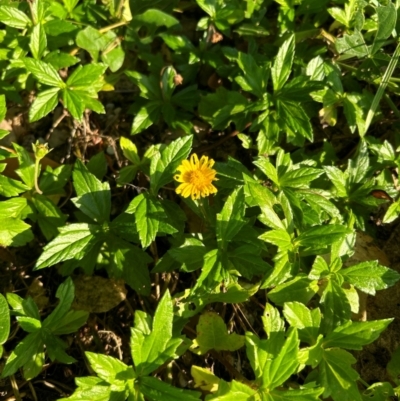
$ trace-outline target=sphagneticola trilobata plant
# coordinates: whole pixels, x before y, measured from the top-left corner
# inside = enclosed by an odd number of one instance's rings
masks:
[[[0,8],[0,186],[0,250],[4,249],[4,284],[0,281],[0,371],[7,398],[22,399],[19,390],[29,380],[28,397],[40,400],[42,380],[54,377],[52,400],[87,401],[189,401],[299,401],[332,400],[336,401],[395,400],[400,394],[400,336],[393,328],[396,300],[371,319],[368,314],[377,292],[396,285],[400,274],[388,265],[397,258],[395,251],[385,256],[372,242],[374,237],[388,250],[389,241],[400,241],[396,226],[400,210],[398,171],[400,167],[398,45],[400,2],[389,0],[197,0],[183,1],[103,0],[0,0]],[[385,366],[377,365],[375,376],[366,377],[360,366],[360,351],[390,332]],[[109,290],[85,286],[87,298],[113,297],[119,287],[118,301],[107,308],[96,308],[82,301],[81,283],[93,276],[101,277]],[[42,283],[42,298],[31,288],[38,280]]]

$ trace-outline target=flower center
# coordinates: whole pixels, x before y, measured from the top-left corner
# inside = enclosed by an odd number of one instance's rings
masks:
[[[209,183],[206,176],[201,171],[197,170],[189,172],[188,171],[185,175],[187,174],[186,178],[187,182],[191,183],[191,184],[196,186],[199,187],[206,185]]]

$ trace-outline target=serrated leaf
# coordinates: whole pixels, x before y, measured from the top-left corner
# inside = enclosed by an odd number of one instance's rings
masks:
[[[70,76],[66,82],[67,86],[72,90],[87,90],[92,91],[96,88],[96,84],[101,80],[102,76],[105,71],[107,67],[101,64],[87,64],[83,66],[82,65],[78,66]]]
[[[73,172],[74,187],[78,196],[72,200],[77,207],[84,213],[96,222],[101,223],[109,221],[111,205],[111,197],[110,188],[108,182],[101,183],[92,173],[90,173],[80,160],[76,161]]]
[[[62,91],[62,95],[64,103],[64,107],[70,112],[72,116],[79,121],[81,121],[85,110],[85,103],[81,96],[75,90],[65,89]]]
[[[136,227],[142,246],[144,248],[148,247],[155,238],[159,228],[160,222],[164,217],[164,213],[157,200],[147,193],[143,193],[134,198],[126,212],[127,214],[134,213],[135,217]]]
[[[371,50],[371,54],[375,54],[384,44],[386,39],[391,35],[396,26],[397,14],[396,9],[394,4],[388,3],[387,7],[382,5],[376,7],[377,23],[377,30]]]
[[[282,305],[286,302],[290,302],[297,301],[302,303],[307,304],[310,299],[316,294],[319,288],[317,280],[310,280],[309,278],[302,275],[298,275],[293,279],[282,284],[277,285],[273,290],[268,293],[268,297],[277,305]]]
[[[84,250],[87,252],[92,248],[95,236],[99,231],[99,226],[91,225],[84,223],[76,223],[60,228],[60,234],[52,241],[43,248],[43,252],[37,261],[34,269],[36,270],[51,266],[60,262],[72,259],[78,254]]]
[[[321,314],[319,309],[313,309],[312,311],[306,307],[303,303],[297,302],[287,302],[284,304],[283,313],[285,318],[291,326],[298,329],[298,332],[300,340],[308,342],[309,344],[313,344],[317,340],[321,318]]]
[[[21,367],[25,365],[39,352],[43,351],[43,344],[40,331],[35,331],[37,332],[32,333],[27,336],[20,342],[9,356],[4,367],[1,377],[3,378],[9,376],[13,374]]]
[[[363,346],[371,343],[379,337],[382,331],[386,329],[389,324],[394,320],[392,319],[384,319],[365,322],[347,322],[340,326],[335,328],[333,332],[326,336],[323,343],[323,348],[343,348],[353,350],[361,350]]]
[[[159,101],[149,101],[145,106],[141,107],[135,116],[133,122],[131,129],[131,134],[134,135],[141,133],[144,130],[149,127],[159,119],[161,114],[161,105]]]
[[[136,371],[141,375],[145,375],[150,373],[168,359],[173,357],[173,350],[172,354],[168,355],[167,348],[172,338],[172,332],[173,310],[171,298],[168,289],[158,304],[153,320],[151,334],[144,337],[140,343],[131,339],[136,348],[134,349],[140,348],[140,357],[132,348],[132,356],[135,363]],[[132,328],[132,337],[136,330]],[[178,346],[181,341],[179,338]]]
[[[39,93],[33,103],[29,111],[29,121],[34,122],[39,120],[54,110],[57,105],[59,101],[59,88],[53,88],[46,90]]]
[[[338,283],[330,279],[321,297],[321,303],[323,315],[322,327],[325,333],[331,332],[334,328],[347,322],[351,316],[351,308],[345,292]]]
[[[216,312],[205,312],[200,316],[199,321],[196,327],[197,336],[193,343],[195,348],[199,347],[198,353],[203,354],[212,349],[218,351],[224,350],[227,351],[235,351],[244,346],[245,341],[245,337],[235,333],[229,334],[226,326],[222,318]]]
[[[0,345],[5,343],[8,338],[10,330],[10,313],[9,309],[8,304],[5,297],[1,294],[0,295]],[[0,347],[0,359],[2,355],[2,351]]]
[[[121,380],[126,379],[124,380],[134,379],[136,378],[133,369],[128,366],[121,361],[113,357],[99,354],[91,352],[85,352],[85,356],[86,356],[92,368],[100,378],[108,382],[109,383],[113,383],[116,379]]]
[[[164,185],[172,181],[175,172],[182,160],[187,158],[190,152],[192,145],[193,137],[188,135],[172,142],[152,158],[150,166],[150,177],[151,175],[150,186],[153,194],[157,194],[158,190]]]
[[[322,360],[319,366],[319,382],[325,389],[323,396],[325,398],[331,396],[334,401],[362,401],[361,396],[357,386],[358,373],[350,366],[356,363],[356,361],[352,355],[346,351],[341,349],[333,348],[324,351]]]
[[[18,160],[19,168],[15,171],[22,180],[30,189],[34,188],[35,178],[35,164],[32,158],[28,152],[21,146],[14,142],[13,141],[13,146],[16,152]]]
[[[245,208],[245,203],[243,187],[240,187],[235,189],[227,199],[221,212],[217,216],[216,231],[217,239],[222,249],[230,242],[246,223],[244,218]]]
[[[43,328],[46,328],[50,331],[57,328],[59,322],[69,310],[72,304],[75,294],[75,288],[71,277],[68,277],[58,288],[55,296],[59,299],[59,303],[49,316],[43,321]]]
[[[200,392],[196,391],[181,389],[159,380],[153,377],[141,377],[139,388],[141,393],[146,396],[146,398],[152,401],[194,401],[199,400],[202,394]]]
[[[37,319],[27,316],[19,316],[21,317],[17,317],[17,320],[20,325],[24,331],[31,333],[41,329],[41,321]]]
[[[351,233],[351,230],[344,226],[340,225],[327,225],[321,226],[312,227],[303,232],[293,241],[296,246],[311,247],[316,249],[319,247],[324,247],[330,245],[335,242],[340,240],[346,236],[346,235]]]
[[[290,332],[278,354],[273,358],[267,360],[263,369],[262,382],[263,388],[273,389],[284,383],[297,369],[299,363],[297,359],[299,343],[297,330],[293,328]]]
[[[30,36],[30,44],[29,44],[32,54],[35,59],[41,59],[45,50],[46,50],[47,46],[47,40],[45,31],[42,24],[40,23],[36,25],[35,25]]]
[[[400,278],[400,274],[395,271],[384,266],[380,265],[378,261],[366,261],[342,270],[341,273],[345,280],[347,282],[354,285],[355,287],[368,294],[375,295],[376,291],[388,288],[394,285]]]
[[[4,217],[0,219],[0,246],[6,247],[11,246],[23,246],[34,238],[30,226],[26,223],[21,220],[13,218]]]
[[[314,168],[301,166],[299,169],[293,170],[286,172],[283,176],[279,177],[279,185],[283,187],[302,188],[309,188],[309,183],[317,178],[324,173],[323,170],[318,169]]]
[[[334,185],[336,188],[338,196],[343,197],[347,197],[347,184],[346,175],[341,170],[336,167],[332,166],[324,166],[325,171],[328,177]]]
[[[259,236],[260,239],[267,242],[271,243],[277,246],[282,250],[288,250],[293,248],[292,241],[291,237],[286,230],[281,229],[279,230],[274,230],[268,231]]]
[[[47,85],[62,88],[66,85],[65,84],[58,73],[53,66],[42,61],[29,58],[24,58],[23,61],[27,70],[41,83]]]
[[[120,139],[120,145],[123,153],[126,158],[134,164],[139,165],[140,163],[140,159],[136,145],[130,140],[128,138],[121,136]]]
[[[15,7],[7,6],[4,5],[0,7],[0,21],[4,24],[14,28],[21,29],[26,29],[30,24],[31,26],[31,21],[27,15]]]
[[[281,89],[287,80],[290,74],[293,62],[294,57],[295,45],[295,38],[292,34],[280,47],[271,69],[271,75],[273,83],[274,91]]]

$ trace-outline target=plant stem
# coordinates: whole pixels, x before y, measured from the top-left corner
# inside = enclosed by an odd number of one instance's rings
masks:
[[[38,180],[40,172],[40,160],[38,159],[36,159],[35,164],[35,172],[34,179],[35,189],[37,193],[42,194],[43,194],[39,187]]]

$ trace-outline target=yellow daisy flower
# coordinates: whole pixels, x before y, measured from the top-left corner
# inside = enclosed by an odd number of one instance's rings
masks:
[[[196,154],[192,154],[189,160],[183,160],[181,164],[177,169],[179,173],[174,176],[175,180],[181,183],[176,189],[176,193],[181,195],[186,198],[191,196],[192,200],[198,199],[201,197],[205,197],[217,192],[217,188],[211,182],[216,180],[216,170],[211,169],[215,162],[213,159],[210,159],[206,156],[202,156],[200,160]]]

